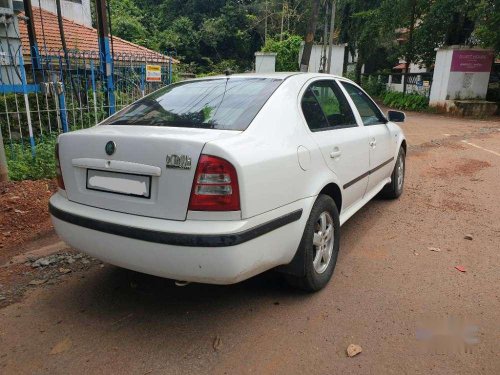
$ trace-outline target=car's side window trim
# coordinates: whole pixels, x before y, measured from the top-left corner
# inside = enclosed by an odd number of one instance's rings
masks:
[[[341,129],[359,127],[359,123],[357,115],[357,109],[355,112],[353,109],[353,104],[350,98],[346,93],[342,85],[334,79],[329,79],[321,78],[308,82],[306,88],[303,92],[300,97],[299,106],[301,110],[302,116],[304,117],[308,130],[313,133]],[[321,82],[328,82],[329,84],[336,85],[339,90],[341,95],[346,99],[352,114],[356,122],[351,124],[346,124],[334,126],[330,126],[323,128],[315,129],[311,129],[303,112],[302,107],[302,101],[307,91],[310,90],[318,103],[322,113],[325,120],[328,124],[330,123],[320,103],[321,103],[316,94],[310,87]]]
[[[352,107],[354,107],[355,111],[355,115],[357,119],[361,124],[363,126],[370,126],[387,124],[389,122],[383,112],[374,100],[367,94],[365,90],[358,85],[348,81],[342,79],[338,79],[339,86],[340,86],[344,94],[347,98]],[[374,106],[381,116],[383,120],[382,122],[371,124],[364,124],[361,116],[357,107],[349,94],[344,86],[344,83],[349,84],[355,87],[365,94],[368,99]]]
[[[358,124],[347,124],[345,125],[329,126],[329,127],[318,129],[313,129],[315,130],[310,129],[311,132],[316,132],[329,131],[338,129],[353,128],[359,127],[358,126]]]

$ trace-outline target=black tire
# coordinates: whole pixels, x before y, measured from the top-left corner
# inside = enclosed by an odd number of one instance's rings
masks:
[[[298,251],[302,251],[304,255],[303,258],[305,274],[302,276],[297,276],[287,275],[286,278],[289,284],[293,286],[309,292],[315,292],[325,287],[331,278],[336,264],[339,250],[340,238],[340,223],[338,210],[334,201],[330,196],[324,195],[319,195],[312,209],[308,220],[306,224]],[[332,219],[331,227],[333,228],[333,245],[331,254],[328,263],[317,263],[317,268],[325,268],[321,273],[317,271],[313,262],[318,254],[318,247],[313,244],[314,234],[318,232],[321,220],[320,216],[326,212],[329,214],[330,218],[326,215],[322,218]],[[324,245],[326,250],[330,248],[330,245]],[[328,232],[327,229],[324,233]]]
[[[396,199],[400,197],[403,191],[404,186],[405,172],[405,150],[401,147],[399,151],[393,171],[391,177],[391,182],[384,187],[381,191],[380,196],[387,199]],[[400,185],[398,182],[400,172],[402,175],[402,179]],[[403,168],[399,171],[399,166],[400,162]]]

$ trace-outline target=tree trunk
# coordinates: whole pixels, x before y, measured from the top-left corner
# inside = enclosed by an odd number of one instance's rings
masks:
[[[333,42],[334,36],[335,22],[336,4],[336,0],[332,0],[332,7],[330,23],[330,28],[329,45],[327,63],[327,68],[326,72],[330,74],[332,60]]]
[[[307,28],[304,47],[300,65],[300,72],[307,72],[308,70],[309,63],[316,29],[320,4],[320,0],[311,0],[312,11]]]
[[[362,67],[364,63],[360,54],[358,53],[355,69],[355,82],[359,84],[361,83],[361,75]]]

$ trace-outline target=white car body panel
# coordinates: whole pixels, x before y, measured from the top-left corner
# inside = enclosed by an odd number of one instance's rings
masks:
[[[299,103],[303,93],[310,83],[320,79],[343,80],[338,77],[321,74],[284,74],[248,75],[248,77],[270,77],[285,79],[244,131],[143,126],[101,125],[88,129],[64,134],[59,138],[61,165],[66,189],[55,194],[50,200],[53,223],[58,234],[70,245],[106,262],[141,272],[179,280],[221,284],[235,283],[272,268],[290,263],[299,245],[305,225],[317,196],[327,186],[337,186],[341,194],[340,219],[341,225],[388,184],[404,135],[398,125],[391,123],[365,127],[351,99],[346,95],[359,126],[325,132],[312,132],[306,122]],[[241,210],[224,212],[187,211],[197,162],[201,154],[217,156],[226,160],[234,166],[238,176]],[[86,189],[86,172],[88,168],[151,176],[151,199],[146,199]],[[240,235],[279,221],[293,213],[293,219],[274,229],[239,243],[224,246],[176,244],[179,238],[189,237],[189,241],[220,236],[230,241]],[[170,169],[165,167],[165,157],[170,154],[188,155],[192,161],[191,169]],[[143,240],[116,229],[120,227],[146,233],[149,239]],[[117,144],[116,151],[111,157],[104,153],[104,145],[111,140]],[[369,146],[371,138],[376,138],[376,147]],[[155,242],[155,234],[166,240]],[[353,183],[355,179],[363,174],[367,175]]]

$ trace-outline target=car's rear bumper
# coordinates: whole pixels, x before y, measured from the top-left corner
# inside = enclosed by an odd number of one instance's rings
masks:
[[[144,217],[101,209],[72,202],[60,194],[56,194],[50,199],[49,208],[56,232],[70,245],[106,262],[137,271],[178,280],[220,284],[229,284],[241,281],[276,266],[290,262],[299,244],[307,216],[304,212],[309,212],[313,199],[308,198],[246,220],[232,221],[209,221],[197,220],[175,221]]]

